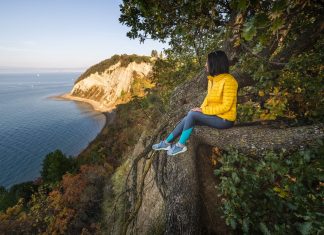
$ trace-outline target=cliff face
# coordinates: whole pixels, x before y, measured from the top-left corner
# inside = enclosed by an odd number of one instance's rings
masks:
[[[96,72],[91,74],[75,84],[72,90],[69,94],[70,98],[77,97],[89,100],[96,103],[97,109],[104,112],[110,110],[115,107],[117,99],[124,93],[130,92],[131,86],[134,80],[135,72],[137,77],[142,78],[146,77],[151,72],[152,68],[152,64],[146,62],[136,63],[135,61],[128,64],[127,67],[121,66],[121,62],[119,60],[117,63],[107,68],[104,72],[100,73]]]
[[[233,128],[223,130],[206,127],[196,126],[188,142],[188,152],[172,157],[168,157],[165,151],[155,151],[151,149],[152,144],[157,143],[166,137],[191,108],[199,106],[206,94],[207,82],[206,74],[202,72],[195,78],[180,85],[174,89],[170,102],[171,110],[160,118],[155,130],[147,130],[143,132],[127,162],[131,165],[124,164],[121,169],[128,168],[130,173],[122,173],[128,175],[123,193],[117,196],[116,200],[122,200],[121,205],[127,205],[126,212],[122,208],[121,213],[112,211],[106,221],[110,229],[109,234],[231,234],[231,230],[222,217],[221,207],[222,203],[221,190],[218,186],[220,179],[214,176],[211,160],[215,157],[216,149],[228,150],[233,146],[241,152],[257,158],[262,158],[265,149],[279,150],[283,147],[289,152],[314,141],[318,136],[324,136],[324,126],[317,124],[306,126],[281,127],[255,123],[236,124]]]

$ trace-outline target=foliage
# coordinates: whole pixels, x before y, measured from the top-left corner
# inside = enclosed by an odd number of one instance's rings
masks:
[[[90,153],[83,157],[79,157],[76,159],[78,167],[78,168],[82,166],[83,165],[89,164],[92,165],[103,165],[105,164],[107,159],[107,155],[105,154],[105,150],[102,143],[100,141],[98,144],[94,146],[90,149]]]
[[[314,49],[300,54],[291,58],[287,66],[283,70],[278,79],[278,83],[287,94],[286,96],[289,104],[288,110],[298,118],[310,119],[314,121],[324,121],[324,89],[323,85],[324,71],[323,60],[324,62],[324,39],[321,39],[314,45]]]
[[[125,153],[138,142],[138,139],[143,131],[146,129],[150,130],[154,128],[154,124],[159,118],[163,109],[160,97],[153,92],[145,95],[147,96],[140,97],[136,96],[131,99],[128,103],[119,104],[115,110],[116,114],[113,124],[108,125],[109,132],[109,136],[105,140],[104,146],[108,156],[112,156],[119,161],[120,161],[124,153]]]
[[[322,139],[318,139],[315,146],[311,147],[309,146],[286,156],[284,149],[279,153],[269,151],[256,159],[242,154],[236,150],[232,149],[220,159],[221,166],[214,170],[215,174],[220,177],[221,181],[220,185],[222,200],[222,207],[227,224],[232,228],[247,234],[319,234],[324,232],[324,215],[322,211],[323,187],[323,169],[324,163],[322,157],[324,153],[324,144]]]
[[[257,83],[243,95],[255,95],[261,103],[249,101],[238,105],[238,119],[243,122],[259,119],[274,119],[281,117],[309,119],[313,121],[323,121],[323,39],[315,40],[323,9],[323,5],[316,1],[311,2],[302,0],[258,1],[243,0],[229,1],[177,1],[163,0],[147,1],[139,0],[135,1],[123,0],[119,21],[131,27],[127,35],[131,38],[139,38],[142,43],[150,35],[152,39],[164,41],[169,40],[170,48],[165,50],[166,59],[156,55],[157,51],[153,50],[154,64],[152,76],[143,78],[135,77],[131,92],[122,94],[121,103],[116,109],[116,117],[114,123],[105,128],[105,132],[91,150],[75,161],[67,157],[58,151],[48,154],[44,160],[42,174],[46,184],[37,187],[29,183],[18,185],[9,190],[0,187],[0,233],[51,234],[95,234],[100,231],[100,206],[104,181],[106,177],[122,160],[135,145],[144,130],[153,130],[162,113],[167,111],[171,92],[181,83],[195,76],[202,69],[208,52],[219,48],[227,51],[232,64],[231,70],[238,70],[248,74]],[[234,151],[222,157],[222,166],[214,172],[221,177],[224,216],[228,225],[246,234],[266,233],[285,234],[311,234],[323,232],[323,214],[319,209],[323,194],[323,160],[319,157],[323,155],[322,141],[318,148],[311,148],[286,156],[269,152],[259,159],[254,159]],[[76,80],[75,84],[86,77],[97,72],[101,74],[111,66],[121,61],[121,66],[127,66],[130,62],[143,63],[152,63],[152,57],[122,54],[113,56],[91,67]],[[111,179],[111,198],[122,192],[126,173],[129,168],[129,162],[125,161]],[[124,212],[128,205],[125,193],[117,206],[117,212]],[[104,207],[107,215],[115,209],[108,199]],[[151,228],[152,232],[160,232],[164,227],[158,222]],[[306,34],[306,40],[313,43],[304,44]]]
[[[139,38],[140,42],[144,42],[150,34],[151,39],[158,40],[165,42],[168,38],[173,52],[177,54],[183,54],[187,52],[196,56],[198,63],[203,66],[206,51],[216,47],[215,42],[220,41],[215,38],[222,38],[224,32],[224,28],[218,26],[227,20],[216,10],[216,3],[212,1],[160,1],[132,1],[124,0],[120,7],[121,15],[118,21],[132,28],[126,35],[131,38]],[[223,8],[225,12],[229,13],[228,9]]]
[[[260,113],[262,112],[259,104],[251,101],[248,101],[242,104],[237,104],[237,120],[238,120],[243,123],[246,122],[252,122],[258,119],[259,119]]]
[[[8,208],[14,206],[17,202],[18,204],[19,199],[21,198],[25,199],[23,201],[25,202],[30,200],[32,193],[36,191],[38,186],[31,181],[27,181],[29,182],[25,182],[11,186],[9,190],[7,190],[3,187],[0,187],[0,211],[4,211]]]
[[[148,38],[165,42],[168,38],[172,50],[178,54],[182,54],[181,50],[188,51],[193,50],[199,61],[206,55],[206,51],[212,50],[208,45],[214,44],[213,48],[217,48],[217,41],[226,40],[233,38],[232,42],[234,47],[238,46],[243,42],[252,42],[259,51],[264,48],[273,46],[273,41],[275,37],[286,36],[289,24],[292,30],[296,30],[300,25],[300,14],[303,18],[303,23],[306,27],[321,15],[321,5],[318,3],[310,3],[306,1],[283,0],[279,1],[260,1],[238,0],[229,2],[224,0],[218,1],[178,1],[164,0],[146,1],[142,0],[136,1],[123,0],[123,3],[119,5],[121,13],[118,21],[125,24],[131,28],[127,35],[130,38],[139,38],[140,42],[144,42]],[[287,36],[287,44],[292,39]],[[303,11],[307,13],[302,16]]]
[[[24,200],[20,199],[17,205],[9,208],[4,212],[0,214],[0,234],[81,234],[82,231],[92,234],[97,234],[100,230],[99,218],[101,217],[100,204],[103,194],[103,186],[108,173],[105,168],[101,166],[82,165],[79,173],[75,174],[68,173],[63,176],[62,182],[59,187],[53,188],[49,191],[46,186],[40,186],[37,192],[33,193],[30,200],[27,204],[27,210],[23,209]]]
[[[5,212],[0,212],[0,222],[1,220],[0,226],[0,230],[1,234],[21,234],[25,232],[26,232],[26,225],[32,226],[31,225],[31,223],[25,223],[24,219],[25,221],[26,214],[23,210],[24,205],[24,201],[25,200],[21,199],[17,202],[17,204],[13,206],[8,208]],[[24,226],[19,226],[22,225]]]
[[[323,102],[316,102],[317,96],[321,97],[323,92],[321,84],[323,76],[321,61],[323,61],[323,44],[318,32],[322,29],[321,19],[323,5],[317,2],[287,0],[273,1],[253,1],[247,0],[225,1],[161,1],[133,1],[125,0],[120,5],[121,15],[118,21],[130,27],[127,37],[137,38],[142,42],[149,38],[162,41],[169,40],[170,48],[165,51],[169,53],[166,61],[157,62],[157,85],[158,93],[166,103],[171,90],[177,85],[181,83],[189,72],[177,68],[187,66],[191,71],[195,72],[202,69],[207,53],[215,49],[222,49],[228,52],[232,65],[231,70],[237,70],[250,75],[256,82],[256,88],[265,94],[261,106],[252,116],[262,119],[275,119],[279,117],[309,119],[313,121],[322,120]],[[192,60],[196,62],[193,69]],[[178,66],[182,63],[187,64]],[[309,41],[308,45],[305,41]]]
[[[118,62],[122,63],[119,65],[122,67],[127,67],[128,65],[129,64],[133,62],[138,63],[144,62],[147,63],[151,63],[150,57],[148,56],[141,56],[134,54],[129,55],[125,54],[120,55],[116,54],[110,58],[102,61],[97,64],[94,65],[89,68],[82,74],[80,76],[74,83],[75,84],[94,73],[102,74],[105,71],[111,66],[118,63]]]
[[[154,93],[161,97],[162,103],[163,101],[164,111],[168,108],[170,96],[174,88],[183,82],[192,78],[198,73],[200,69],[196,59],[193,55],[187,54],[179,55],[170,50],[166,50],[165,52],[167,56],[165,59],[158,59],[153,67],[153,71],[152,80],[155,84],[155,87],[152,89]]]
[[[264,105],[265,108],[263,112],[259,115],[262,120],[274,120],[279,116],[281,117],[286,116],[285,113],[288,110],[286,109],[287,103],[287,92],[279,91],[279,87],[274,87],[269,94],[270,94],[270,98],[267,99]]]
[[[134,70],[132,76],[133,80],[131,84],[129,92],[122,90],[120,95],[116,101],[115,102],[116,105],[127,103],[131,100],[137,97],[140,98],[146,96],[149,90],[155,86],[155,84],[151,81],[152,79],[152,74],[150,73],[146,76],[139,74],[135,71]]]
[[[133,81],[131,85],[130,92],[132,96],[143,97],[148,93],[146,91],[154,87],[156,85],[150,80],[152,79],[151,75],[147,76],[140,76],[135,70],[133,73]]]
[[[105,222],[103,225],[102,230],[105,234],[110,234],[119,233],[114,229],[119,228],[125,217],[126,208],[129,204],[128,199],[128,195],[125,189],[126,178],[130,169],[131,165],[131,159],[127,158],[121,165],[117,167],[112,175],[109,179],[106,186],[107,188],[102,205],[103,215]]]
[[[54,183],[62,179],[62,175],[69,171],[72,172],[76,170],[76,166],[74,158],[70,157],[66,157],[62,152],[62,151],[58,149],[53,152],[47,154],[44,159],[43,162],[42,166],[41,175],[44,181],[45,182],[50,183]]]
[[[254,116],[258,115],[261,120],[270,119],[275,119],[278,117],[283,117],[316,121],[323,121],[324,100],[323,99],[324,90],[322,85],[324,76],[322,62],[324,58],[323,39],[317,42],[312,50],[293,56],[284,68],[280,71],[272,70],[270,66],[263,62],[260,63],[259,59],[246,55],[241,57],[236,67],[240,66],[253,75],[253,79],[257,81],[256,90],[253,90],[254,94],[265,97],[264,106],[253,114]]]

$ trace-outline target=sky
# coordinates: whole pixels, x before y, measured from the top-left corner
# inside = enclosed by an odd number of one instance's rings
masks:
[[[123,1],[115,0],[11,0],[0,0],[0,68],[72,68],[83,69],[88,67],[110,57],[115,54],[127,54],[150,55],[153,48],[159,52],[169,47],[167,43],[163,44],[157,41],[147,40],[140,44],[139,39],[130,39],[126,35],[130,28],[118,22],[120,11],[119,5]]]

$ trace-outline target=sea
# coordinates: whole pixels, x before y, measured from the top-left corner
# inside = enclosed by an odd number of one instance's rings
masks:
[[[94,110],[90,104],[78,101],[53,99],[47,97],[63,94],[71,91],[75,80],[79,77],[80,73],[74,72],[65,72],[37,73],[32,72],[28,73],[12,73],[0,74],[0,186],[4,186],[7,189],[13,185],[27,181],[35,180],[40,174],[43,160],[48,153],[59,149],[67,156],[75,157],[90,144],[105,125],[105,115],[99,112]]]

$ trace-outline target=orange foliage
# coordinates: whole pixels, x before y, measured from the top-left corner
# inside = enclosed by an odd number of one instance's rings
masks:
[[[102,190],[105,177],[109,174],[103,166],[93,165],[81,165],[80,172],[75,175],[68,173],[63,176],[61,183],[61,187],[55,189],[48,193],[44,189],[32,195],[32,199],[28,204],[28,210],[24,212],[23,205],[23,200],[21,200],[13,207],[7,209],[6,212],[0,213],[0,234],[10,234],[14,233],[33,234],[97,234],[100,230],[100,225],[97,221],[100,210],[100,202],[102,199]]]

